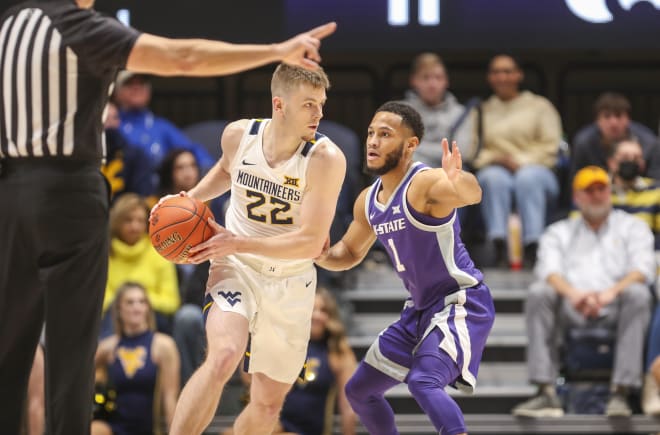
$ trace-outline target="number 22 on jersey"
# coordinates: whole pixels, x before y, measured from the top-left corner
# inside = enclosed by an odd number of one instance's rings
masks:
[[[248,218],[259,222],[268,223],[279,225],[293,223],[293,218],[285,216],[286,212],[290,210],[291,204],[273,196],[269,196],[269,203],[273,205],[268,215],[261,213],[257,210],[254,210],[265,204],[267,200],[264,193],[248,190],[246,192],[247,197],[251,198],[255,198],[255,200],[247,205],[247,214]]]

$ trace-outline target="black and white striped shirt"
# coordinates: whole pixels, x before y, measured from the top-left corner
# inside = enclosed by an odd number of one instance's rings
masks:
[[[105,17],[92,10],[79,9],[73,0],[38,1],[32,0],[8,9],[0,20],[0,159],[52,157],[100,161],[103,155],[102,138],[102,113],[108,98],[109,90],[119,68],[123,68],[139,33],[111,18]]]

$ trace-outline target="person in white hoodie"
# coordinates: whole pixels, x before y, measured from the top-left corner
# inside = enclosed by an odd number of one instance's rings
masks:
[[[465,108],[448,89],[449,80],[446,68],[441,58],[437,54],[427,52],[417,55],[412,63],[410,77],[410,85],[411,89],[406,92],[403,102],[407,103],[420,113],[425,129],[424,138],[415,152],[415,159],[423,162],[432,167],[440,167],[442,163],[442,153],[439,148],[443,138],[447,138],[449,143],[456,142],[464,156],[471,156],[472,138],[472,122],[466,112]]]

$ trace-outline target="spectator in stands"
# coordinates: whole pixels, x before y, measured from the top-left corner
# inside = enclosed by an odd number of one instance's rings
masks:
[[[169,194],[177,194],[182,191],[187,191],[191,189],[198,183],[201,178],[201,170],[194,153],[184,148],[175,148],[164,157],[158,170],[159,182],[159,189],[158,196],[159,198]],[[229,197],[229,192],[213,200],[208,205],[213,213],[217,223],[224,226],[225,203]]]
[[[645,221],[654,234],[655,238],[655,250],[660,252],[660,183],[654,179],[641,176],[645,171],[645,163],[642,146],[635,139],[624,139],[613,146],[613,151],[607,162],[612,181],[612,203],[614,208],[621,209],[634,215]]]
[[[125,192],[133,192],[145,197],[154,194],[154,187],[152,183],[153,170],[150,157],[144,150],[134,145],[129,144],[123,137],[119,131],[120,122],[118,110],[114,103],[108,102],[106,109],[106,119],[104,125],[106,148],[106,162],[101,169],[111,188],[113,199]]]
[[[151,99],[151,85],[149,76],[122,70],[118,75],[116,82],[115,99],[120,110],[120,117],[121,121],[120,130],[124,137],[128,142],[141,148],[150,155],[152,164],[154,168],[158,167],[166,154],[173,148],[185,148],[192,151],[203,170],[209,169],[215,162],[202,145],[194,144],[184,135],[182,131],[169,121],[154,114],[148,109]]]
[[[599,96],[594,105],[595,122],[583,128],[575,135],[572,146],[572,154],[571,158],[572,166],[571,174],[575,174],[581,168],[590,165],[596,165],[607,169],[607,158],[612,152],[612,148],[616,143],[626,139],[634,139],[641,144],[645,162],[645,168],[642,174],[660,181],[660,147],[658,139],[650,129],[630,119],[631,111],[631,104],[626,97],[618,93],[606,92]]]
[[[660,251],[660,184],[654,179],[641,176],[645,169],[645,163],[642,147],[635,139],[625,139],[614,145],[612,156],[608,160],[608,164],[612,177],[613,190],[612,194],[613,206],[633,214],[646,222],[655,235],[655,248],[656,252]],[[642,398],[642,409],[646,414],[655,415],[660,415],[660,392],[658,386],[660,382],[660,304],[654,313],[647,345],[646,373]]]
[[[623,210],[636,216],[645,221],[654,234],[655,238],[655,250],[660,252],[660,184],[654,179],[641,176],[645,171],[646,162],[644,159],[642,145],[635,139],[624,139],[613,146],[612,153],[607,162],[612,181],[612,199],[613,207]],[[642,408],[646,414],[656,415],[660,414],[660,393],[658,387],[660,383],[660,305],[656,309],[653,319],[647,346],[646,371],[642,401]]]
[[[422,117],[425,129],[424,137],[415,152],[415,159],[421,161],[434,168],[441,167],[442,152],[440,146],[442,139],[446,138],[451,142],[456,141],[461,150],[462,155],[471,156],[472,136],[473,129],[466,109],[448,89],[449,80],[446,68],[440,57],[433,53],[422,53],[415,58],[412,63],[410,77],[410,85],[411,89],[406,92],[403,102],[408,103],[418,111]]]
[[[355,434],[356,417],[346,397],[345,390],[346,383],[357,367],[356,358],[347,340],[345,329],[341,321],[337,304],[331,293],[323,287],[318,287],[316,293],[308,352],[303,376],[298,379],[287,396],[282,409],[279,426],[273,433],[278,434],[290,433],[309,435],[331,434],[334,421],[334,408],[337,404],[341,419],[341,434],[346,435]]]
[[[115,298],[117,289],[123,282],[132,281],[139,283],[146,289],[150,304],[155,311],[158,330],[162,332],[171,333],[171,318],[180,304],[176,272],[174,264],[161,257],[153,247],[147,232],[147,221],[149,210],[144,200],[136,194],[128,193],[118,198],[110,212],[110,232],[111,240],[108,276],[103,308],[105,314]],[[107,314],[102,327],[101,337],[107,336],[112,329],[110,318]]]
[[[557,161],[557,155],[562,132],[561,120],[555,108],[546,98],[520,89],[523,73],[517,60],[508,55],[496,55],[489,64],[488,81],[495,94],[482,104],[481,147],[473,163],[477,171],[477,177],[483,190],[481,208],[488,238],[493,241],[497,267],[508,267],[507,237],[508,233],[508,218],[513,209],[514,201],[522,222],[522,237],[524,245],[523,265],[530,269],[535,261],[538,241],[545,227],[549,208],[557,199],[559,192],[558,180],[552,170]]]
[[[612,183],[612,204],[614,208],[620,209],[636,216],[644,221],[655,235],[655,250],[660,252],[660,184],[654,179],[641,176],[644,172],[646,163],[643,157],[642,147],[636,139],[625,139],[613,145],[612,154],[607,161]],[[660,381],[660,306],[654,314],[647,346],[647,355],[645,367],[647,371],[644,382],[644,390],[642,400],[642,408],[646,414],[660,414],[660,396],[655,375]],[[576,212],[571,215],[576,216],[580,212]]]
[[[105,384],[107,391],[112,391],[116,394],[105,399],[114,400],[114,409],[110,411],[105,421],[96,419],[92,422],[91,435],[163,434],[162,422],[165,422],[168,429],[172,419],[180,387],[179,382],[179,356],[174,342],[169,336],[156,332],[154,314],[144,287],[137,283],[127,281],[117,291],[116,303],[112,306],[116,333],[100,342],[95,357],[97,383]]]
[[[629,416],[632,412],[627,400],[629,389],[641,386],[644,340],[650,317],[651,294],[649,287],[654,281],[656,272],[652,233],[642,221],[621,210],[612,210],[610,178],[603,168],[589,166],[578,171],[573,181],[574,200],[581,213],[581,217],[565,219],[550,226],[544,233],[540,242],[538,261],[535,271],[537,281],[531,286],[526,305],[526,317],[528,336],[527,358],[530,380],[539,386],[538,395],[512,409],[514,415],[537,417],[563,415],[563,409],[555,391],[555,383],[558,371],[556,342],[558,337],[569,328],[605,327],[615,331],[615,350],[610,399],[605,407],[608,416]]]

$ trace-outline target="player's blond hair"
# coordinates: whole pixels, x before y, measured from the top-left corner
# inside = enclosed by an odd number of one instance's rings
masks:
[[[322,88],[326,90],[330,88],[330,82],[325,72],[319,67],[316,71],[308,70],[303,68],[282,63],[278,65],[273,74],[271,82],[271,90],[272,96],[283,96],[288,94],[302,84],[306,84],[316,88]]]

